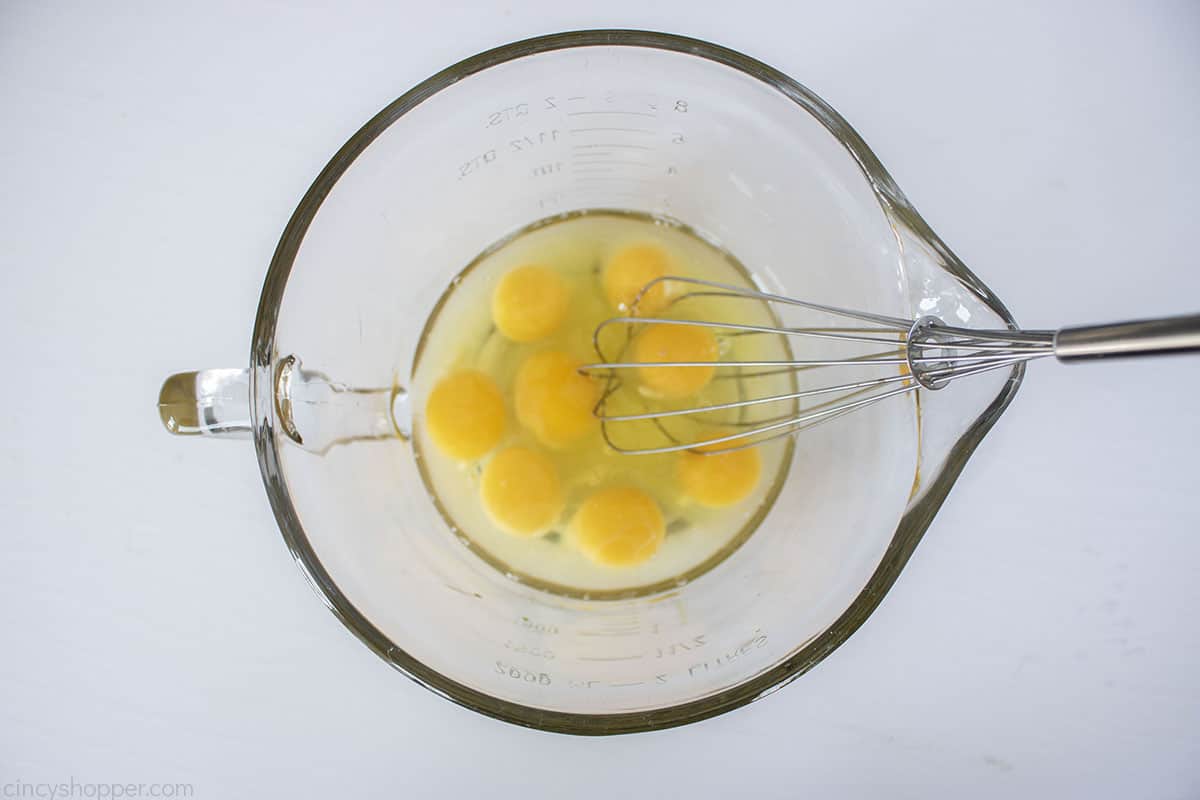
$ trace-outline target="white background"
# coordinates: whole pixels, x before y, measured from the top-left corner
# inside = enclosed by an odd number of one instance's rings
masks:
[[[1155,363],[1033,367],[1014,404],[981,447],[892,592],[858,634],[805,678],[756,705],[685,729],[606,739],[579,739],[519,729],[459,709],[412,684],[360,645],[324,608],[288,557],[268,509],[250,444],[181,440],[161,432],[153,403],[162,377],[176,370],[245,364],[258,290],[279,232],[314,175],[358,125],[414,83],[460,58],[519,37],[578,27],[625,26],[676,31],[727,44],[775,65],[815,90],[854,124],[937,231],[1030,327],[1200,310],[1195,244],[1200,196],[1200,7],[1195,2],[998,4],[798,2],[254,3],[66,3],[0,1],[0,337],[4,378],[0,444],[0,788],[15,781],[194,782],[196,798],[323,797],[1195,797],[1200,795],[1200,461],[1200,363],[1193,357]]]

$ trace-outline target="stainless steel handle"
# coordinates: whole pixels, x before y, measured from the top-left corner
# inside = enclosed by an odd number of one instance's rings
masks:
[[[1200,352],[1200,313],[1182,316],[1099,325],[1064,328],[1056,333],[1054,339],[1054,355],[1063,362],[1096,358],[1119,357],[1177,353]]]

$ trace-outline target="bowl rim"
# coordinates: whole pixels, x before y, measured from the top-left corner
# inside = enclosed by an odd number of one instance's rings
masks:
[[[317,557],[292,503],[280,463],[277,432],[274,393],[275,337],[279,308],[291,269],[308,227],[335,183],[356,159],[393,122],[436,93],[473,74],[518,58],[569,48],[607,46],[651,48],[696,56],[730,67],[772,87],[818,119],[846,148],[873,186],[884,211],[931,247],[941,266],[1015,329],[1014,319],[999,299],[957,258],[923,220],[864,141],[838,113],[808,89],[781,72],[740,52],[701,40],[663,32],[623,29],[594,29],[542,35],[493,48],[445,68],[398,97],[353,134],[324,167],[301,200],[282,233],[264,281],[252,335],[250,364],[253,435],[262,478],[280,531],[294,559],[327,606],[348,629],[380,657],[420,685],[461,706],[513,724],[555,732],[584,735],[604,735],[657,730],[686,724],[725,713],[772,693],[808,671],[848,639],[876,609],[897,578],[974,450],[1013,398],[1024,376],[1024,364],[1014,367],[998,394],[956,441],[941,469],[904,513],[878,566],[846,610],[829,627],[772,667],[714,695],[653,710],[599,714],[553,711],[503,700],[464,685],[423,664],[385,636],[344,595]]]

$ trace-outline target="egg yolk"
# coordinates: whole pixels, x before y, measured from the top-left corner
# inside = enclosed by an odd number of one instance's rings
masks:
[[[708,327],[686,325],[652,324],[635,339],[632,360],[643,363],[666,362],[715,362],[720,355],[715,335]],[[667,398],[678,398],[693,394],[703,388],[711,379],[716,369],[712,364],[703,366],[639,367],[638,372],[643,384],[657,395]]]
[[[665,522],[659,507],[652,497],[640,489],[628,487],[614,487],[597,491],[584,501],[572,521],[572,533],[580,550],[593,562],[608,566],[632,566],[646,561],[660,548],[665,535]]]
[[[599,397],[600,387],[591,377],[579,373],[580,362],[560,351],[547,351],[530,356],[519,369],[515,379],[514,402],[517,417],[521,424],[532,432],[542,444],[555,448],[565,447],[589,433],[598,424],[593,412]]]
[[[669,259],[665,251],[660,247],[650,244],[640,244],[626,247],[616,252],[605,265],[602,278],[604,293],[611,306],[619,311],[627,312],[633,310],[633,303],[637,300],[637,311],[642,314],[652,314],[665,306],[668,299],[665,283],[658,283],[651,287],[639,299],[639,295],[649,282],[668,274]]]
[[[505,414],[503,398],[495,383],[488,376],[473,370],[462,370],[449,375],[437,383],[429,394],[425,407],[425,425],[435,445],[450,457],[462,460],[472,460],[482,457],[498,443],[505,431]]]
[[[528,448],[514,446],[501,451],[491,458],[483,468],[480,489],[483,506],[494,523],[503,531],[518,536],[529,537],[546,532],[561,515],[565,502],[563,489],[555,465],[545,454]]]
[[[759,480],[762,469],[761,455],[757,447],[719,452],[724,448],[735,448],[745,444],[746,440],[733,440],[728,442],[699,447],[700,452],[685,451],[680,454],[678,465],[678,479],[684,494],[701,505],[712,508],[719,508],[732,505],[746,498],[752,492]],[[732,431],[714,431],[705,435],[704,439],[712,439],[727,435]]]
[[[551,269],[536,264],[517,268],[505,274],[496,287],[492,296],[492,316],[497,327],[504,336],[513,341],[523,343],[537,341],[554,332],[562,323],[568,310],[569,290],[563,278]]]

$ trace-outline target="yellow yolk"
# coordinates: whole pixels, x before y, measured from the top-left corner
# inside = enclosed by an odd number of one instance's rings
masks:
[[[665,522],[658,505],[650,495],[639,489],[627,487],[615,487],[598,491],[584,501],[572,521],[572,533],[579,548],[593,562],[608,566],[631,566],[646,561],[659,549],[665,536]]]
[[[542,266],[531,265],[517,268],[504,275],[493,292],[491,305],[493,320],[502,334],[512,341],[523,343],[531,342],[544,338],[556,330],[564,320],[568,310],[569,290],[562,277],[550,269]]]
[[[463,370],[451,374],[437,383],[429,394],[425,408],[425,425],[435,445],[449,456],[461,460],[473,460],[482,457],[498,443],[505,431],[505,414],[503,398],[495,383],[488,376],[473,370]]]
[[[686,495],[704,507],[718,508],[732,505],[748,497],[757,484],[761,474],[762,462],[759,450],[754,447],[724,452],[713,452],[728,448],[735,448],[745,444],[746,440],[733,440],[728,442],[700,447],[700,453],[687,451],[680,454],[677,473],[680,485]],[[714,431],[706,434],[703,439],[712,439],[727,435],[732,431]]]
[[[643,315],[654,313],[666,305],[667,295],[665,283],[657,283],[638,299],[638,295],[646,285],[657,278],[667,275],[669,262],[666,252],[660,247],[650,244],[641,244],[626,247],[616,252],[605,265],[602,279],[605,296],[612,307],[619,311],[631,311],[635,300],[637,300],[637,311]]]
[[[555,465],[546,455],[531,449],[513,446],[501,451],[487,462],[481,476],[481,500],[486,511],[497,527],[513,535],[528,537],[546,532],[561,515],[565,502],[563,489]]]
[[[514,402],[517,418],[523,426],[532,431],[541,443],[550,447],[561,448],[578,440],[594,429],[597,421],[592,411],[599,399],[600,386],[591,378],[578,372],[581,364],[563,352],[547,351],[529,357],[521,366],[515,379]]]
[[[665,362],[712,362],[718,360],[719,352],[716,338],[709,328],[700,326],[661,324],[653,324],[636,338],[633,349],[633,360],[642,363]],[[684,397],[700,390],[710,381],[715,371],[715,366],[638,367],[638,372],[643,384],[657,395],[668,398]]]

